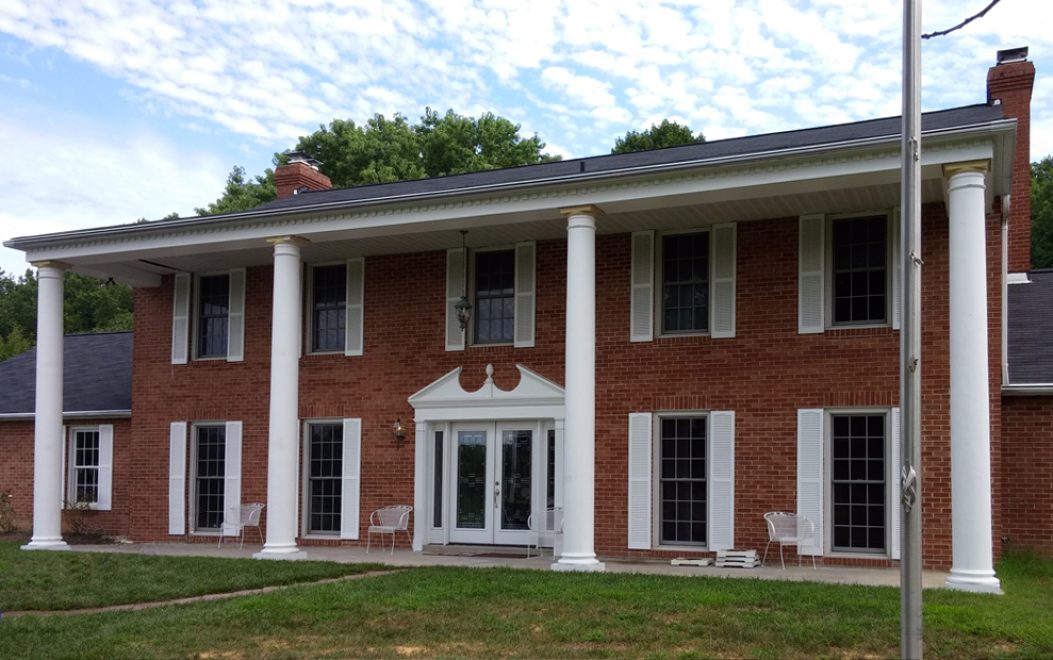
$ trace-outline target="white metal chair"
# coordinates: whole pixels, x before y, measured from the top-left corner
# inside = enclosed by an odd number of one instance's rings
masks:
[[[783,570],[785,570],[783,555],[783,545],[793,545],[797,547],[799,566],[801,562],[801,546],[810,545],[813,541],[815,534],[815,524],[805,516],[799,514],[783,512],[769,512],[763,515],[768,527],[769,538],[762,561],[762,566],[766,559],[768,549],[772,543],[779,543],[780,561]],[[812,555],[813,571],[816,567],[815,556]]]
[[[229,531],[237,533],[239,538],[239,549],[243,547],[245,527],[256,527],[261,545],[263,540],[260,524],[261,513],[265,505],[261,503],[248,503],[228,510],[220,526],[220,535],[217,547],[221,547],[225,536]]]
[[[543,542],[547,541],[551,541],[553,545],[553,556],[555,556],[555,542],[557,537],[563,533],[564,512],[562,508],[556,507],[547,509],[543,515],[542,525],[538,528],[535,528],[535,518],[532,513],[528,518],[527,525],[530,530],[537,533],[534,543],[527,545],[527,558],[531,557],[531,547],[537,547],[539,556],[541,557]]]
[[[381,508],[371,513],[370,524],[367,531],[367,553],[370,551],[372,533],[384,534],[388,533],[392,535],[391,552],[393,554],[395,543],[395,537],[397,532],[401,531],[405,532],[408,540],[413,543],[408,531],[409,515],[414,507],[407,505],[396,505]]]

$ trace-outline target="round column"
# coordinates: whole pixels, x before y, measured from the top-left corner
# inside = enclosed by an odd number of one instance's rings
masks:
[[[563,211],[568,217],[566,325],[565,354],[564,503],[564,528],[562,553],[552,569],[567,571],[603,571],[606,565],[597,561],[594,548],[595,438],[595,259],[596,208],[587,207]]]
[[[69,548],[61,535],[63,423],[63,354],[64,324],[63,307],[64,273],[68,266],[55,262],[36,263],[38,284],[35,404],[33,507],[33,534],[30,541],[23,549],[65,550]]]
[[[967,591],[1000,592],[1000,584],[993,569],[991,487],[987,285],[985,211],[985,163],[948,168],[950,328],[950,378],[952,538],[953,566],[946,586]]]
[[[259,559],[299,559],[307,556],[296,544],[297,481],[299,424],[298,418],[299,334],[301,314],[301,270],[300,247],[302,239],[284,237],[272,240],[274,251],[269,436],[266,525],[266,541],[261,551],[253,556]]]

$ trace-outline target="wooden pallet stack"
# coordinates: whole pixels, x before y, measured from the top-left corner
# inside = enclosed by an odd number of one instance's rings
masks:
[[[756,550],[740,550],[732,549],[718,551],[715,566],[721,567],[753,568],[760,565]]]

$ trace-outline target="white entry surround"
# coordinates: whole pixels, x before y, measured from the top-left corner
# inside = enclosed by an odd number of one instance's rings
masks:
[[[531,533],[520,532],[518,538],[502,537],[498,531],[494,540],[466,538],[471,534],[462,531],[459,539],[453,525],[452,486],[454,469],[452,465],[452,434],[459,430],[466,433],[520,429],[529,430],[537,441],[533,443],[534,483],[544,483],[544,456],[542,451],[549,431],[553,431],[556,461],[555,490],[556,507],[563,502],[562,484],[564,403],[565,397],[563,388],[517,363],[520,379],[513,390],[502,390],[493,381],[493,365],[486,365],[484,384],[476,391],[467,391],[460,384],[462,367],[456,368],[408,398],[415,411],[415,486],[413,551],[421,551],[426,543],[476,542],[481,543],[532,543],[536,540]],[[532,488],[531,512],[537,520],[546,507],[542,488]],[[442,431],[446,450],[441,458],[437,456],[434,440],[436,431]],[[436,468],[442,476],[441,498],[434,497]],[[433,523],[436,507],[442,507],[442,526],[435,527]],[[494,529],[490,519],[492,512],[487,512],[487,529]]]

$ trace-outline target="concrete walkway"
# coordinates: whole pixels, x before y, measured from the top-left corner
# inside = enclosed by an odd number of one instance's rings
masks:
[[[769,565],[753,569],[681,566],[673,566],[667,561],[626,561],[605,559],[607,571],[613,573],[630,573],[692,577],[714,577],[743,578],[899,587],[900,569],[821,566],[814,568],[787,564],[786,570],[780,569],[777,560],[773,566],[769,556]],[[451,566],[460,567],[492,567],[539,570],[549,570],[552,560],[551,556],[537,557],[514,556],[519,550],[514,548],[500,551],[501,556],[464,556],[414,553],[408,550],[397,550],[393,553],[374,550],[367,554],[364,548],[304,546],[308,560],[348,563],[379,563],[395,567]],[[249,558],[260,549],[259,545],[247,545],[241,550],[234,543],[218,548],[213,544],[185,543],[138,543],[105,545],[71,545],[72,551],[178,556]],[[923,588],[939,588],[945,585],[949,573],[936,571],[924,571]]]

